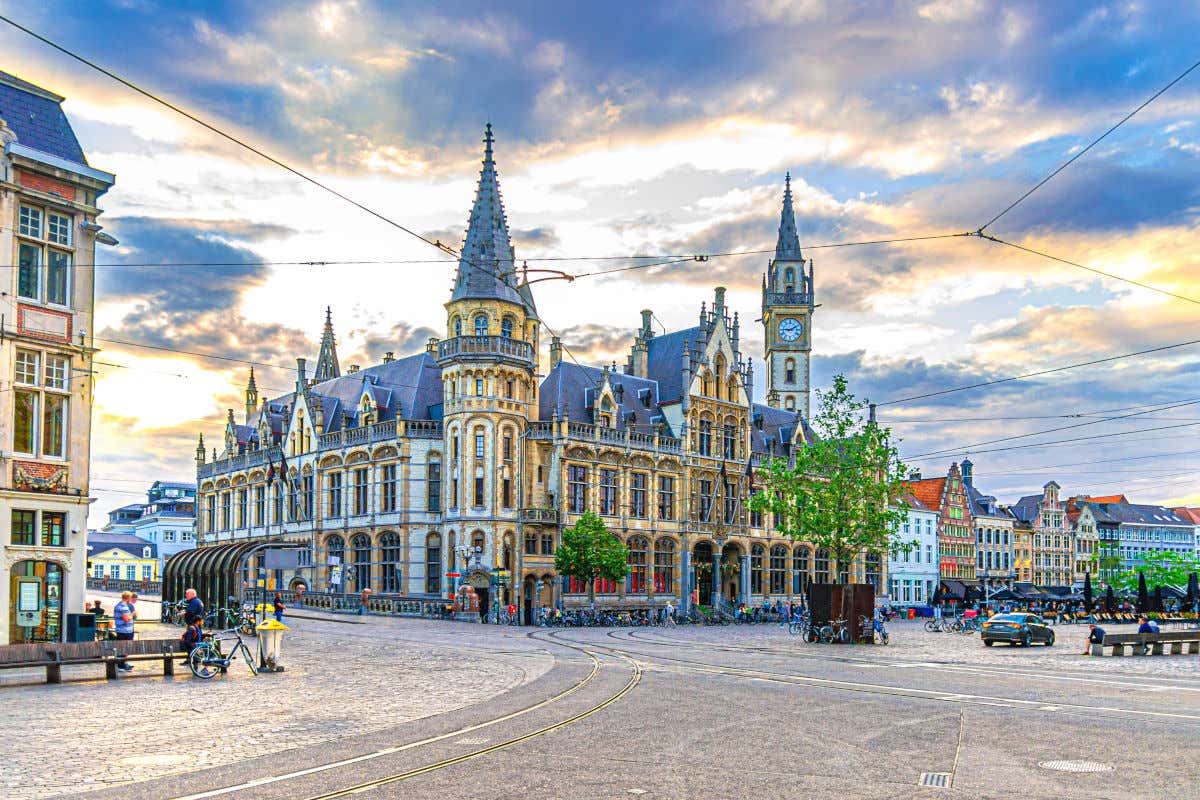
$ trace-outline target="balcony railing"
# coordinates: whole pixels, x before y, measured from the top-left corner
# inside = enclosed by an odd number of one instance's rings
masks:
[[[766,299],[765,301],[767,305],[812,305],[812,294],[805,292],[771,292],[766,294]]]
[[[556,523],[558,520],[558,514],[557,509],[549,508],[521,508],[521,518],[523,522],[534,523]]]
[[[526,342],[501,336],[460,336],[440,341],[437,346],[437,358],[438,362],[455,358],[490,358],[497,357],[513,359],[528,364],[534,363],[535,355],[532,345]]]

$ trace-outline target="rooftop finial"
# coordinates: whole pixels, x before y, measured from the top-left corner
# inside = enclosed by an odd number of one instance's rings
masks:
[[[489,162],[493,160],[493,152],[492,147],[494,140],[490,121],[485,124],[485,135],[483,140],[485,145],[484,161]]]

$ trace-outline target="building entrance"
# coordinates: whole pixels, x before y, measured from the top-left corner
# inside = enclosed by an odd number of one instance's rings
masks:
[[[710,605],[712,597],[712,584],[713,550],[710,542],[700,542],[693,549],[692,561],[694,574],[693,588],[696,592],[697,602],[701,605]]]
[[[61,638],[64,581],[62,566],[51,561],[19,561],[12,566],[10,582],[9,638],[11,643],[58,642]]]

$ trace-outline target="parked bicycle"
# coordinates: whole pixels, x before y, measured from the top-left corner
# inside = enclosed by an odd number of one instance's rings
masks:
[[[889,642],[889,636],[882,618],[869,618],[865,616],[860,616],[859,620],[863,639],[877,640],[881,644],[886,646]]]
[[[187,657],[188,666],[194,676],[206,680],[226,671],[234,662],[238,654],[242,655],[252,674],[257,674],[253,656],[237,628],[231,628],[211,635],[190,651]],[[227,656],[222,649],[222,642],[236,642]],[[220,634],[232,634],[232,638],[220,639]]]

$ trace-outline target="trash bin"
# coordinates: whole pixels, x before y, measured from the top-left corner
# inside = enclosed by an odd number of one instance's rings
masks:
[[[916,612],[915,608],[910,607],[908,610],[908,620],[914,620],[915,618]]]
[[[96,633],[96,615],[89,613],[68,613],[66,617],[66,642],[88,642],[95,641]]]
[[[290,629],[287,626],[273,619],[268,619],[257,626],[256,630],[259,641],[260,651],[260,672],[282,672],[284,668],[280,662],[281,646],[284,632]]]

